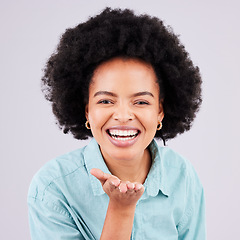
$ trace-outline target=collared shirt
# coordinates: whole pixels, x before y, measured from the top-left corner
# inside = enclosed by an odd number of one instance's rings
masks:
[[[97,143],[95,139],[93,139],[87,146],[59,157],[49,162],[39,170],[32,180],[29,190],[28,196],[29,218],[32,240],[63,240],[100,239],[109,201],[109,198],[102,188],[101,183],[89,173],[92,168],[98,168],[107,173],[110,173],[104,161]],[[196,173],[191,164],[177,153],[166,147],[158,147],[154,139],[149,146],[152,158],[152,165],[148,175],[144,184],[145,190],[142,196],[137,203],[132,231],[131,239],[138,240],[206,240],[205,225],[205,206],[203,188]]]

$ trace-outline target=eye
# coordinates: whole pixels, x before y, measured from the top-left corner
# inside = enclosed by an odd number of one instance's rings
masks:
[[[111,104],[112,102],[112,101],[104,99],[97,102],[99,104]]]
[[[140,105],[148,105],[150,104],[146,101],[136,101],[135,104]]]

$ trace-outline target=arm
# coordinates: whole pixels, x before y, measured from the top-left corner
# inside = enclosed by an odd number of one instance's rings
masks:
[[[203,188],[194,169],[190,168],[188,175],[187,186],[186,204],[185,211],[177,227],[179,236],[177,240],[206,240],[206,233],[205,210],[205,201]]]
[[[100,240],[106,240],[110,239],[119,240],[129,240],[131,236],[135,210],[137,202],[144,192],[144,188],[142,184],[138,183],[122,182],[116,177],[109,174],[104,173],[98,169],[92,169],[91,174],[95,176],[101,183],[105,192],[106,192],[109,197],[109,203],[107,212]]]
[[[206,238],[205,213],[205,207],[203,191],[199,197],[199,199],[195,204],[195,209],[193,208],[188,210],[180,223],[178,228],[179,234],[178,240],[182,240],[193,240],[191,239],[198,240],[205,240]]]
[[[75,223],[73,219],[67,211],[63,208],[54,204],[53,202],[49,201],[44,201],[38,198],[28,197],[29,218],[29,222],[31,234],[31,240],[43,240],[52,239],[59,240],[57,239],[66,240],[84,240],[85,238],[77,228]]]

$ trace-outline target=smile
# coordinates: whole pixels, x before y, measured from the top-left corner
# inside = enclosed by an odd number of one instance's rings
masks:
[[[131,145],[135,143],[140,133],[140,131],[136,129],[109,129],[108,128],[107,133],[111,142],[115,145],[119,147],[126,147]]]
[[[113,130],[109,130],[108,133],[111,137],[115,139],[124,141],[127,140],[135,138],[138,134],[138,131],[136,130],[119,130],[115,129]]]

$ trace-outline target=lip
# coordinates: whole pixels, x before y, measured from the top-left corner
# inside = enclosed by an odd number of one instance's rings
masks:
[[[106,132],[108,138],[110,142],[114,145],[118,147],[128,147],[134,144],[135,144],[135,143],[138,139],[141,134],[141,132],[138,128],[130,126],[124,126],[118,125],[120,126],[114,126],[107,129]],[[107,132],[109,129],[113,129],[126,130],[136,130],[138,131],[138,135],[133,139],[126,140],[122,141],[124,140],[117,140],[112,138]]]
[[[119,125],[117,126],[113,126],[107,129],[106,131],[110,129],[114,129],[125,130],[136,130],[140,133],[141,132],[138,128],[130,126],[127,126]]]

